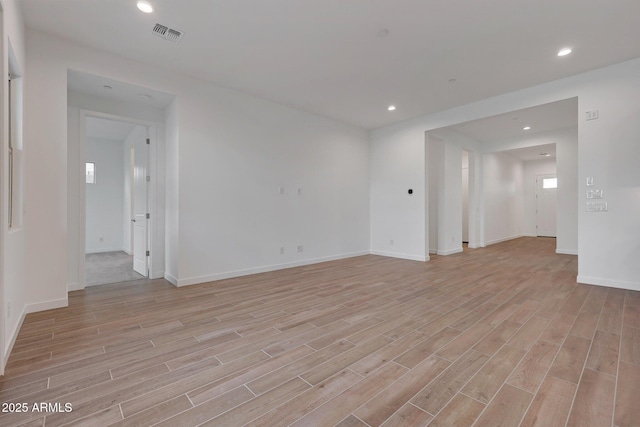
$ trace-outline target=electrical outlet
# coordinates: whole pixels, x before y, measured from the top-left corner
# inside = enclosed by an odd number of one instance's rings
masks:
[[[280,247],[280,255],[284,255],[285,251],[285,247]]]
[[[392,238],[390,241],[390,245],[393,246],[394,245],[394,241]]]
[[[297,192],[298,196],[301,196],[302,194],[302,188],[298,188]]]
[[[298,249],[297,247],[298,253],[302,253],[303,251],[303,245],[298,245]]]
[[[102,238],[101,236],[99,239],[99,242],[103,242],[104,240],[103,236]]]
[[[599,110],[589,110],[591,111],[586,111],[585,118],[587,121],[599,119]]]
[[[9,300],[7,303],[7,318],[10,318],[11,314],[11,303]]]
[[[284,186],[280,186],[279,189],[279,193],[280,195],[284,195],[285,193],[285,188]]]

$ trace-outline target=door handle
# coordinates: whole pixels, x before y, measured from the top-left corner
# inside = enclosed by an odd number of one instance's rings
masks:
[[[135,220],[137,219],[133,218],[132,217],[131,222],[135,222],[134,223],[137,221]]]

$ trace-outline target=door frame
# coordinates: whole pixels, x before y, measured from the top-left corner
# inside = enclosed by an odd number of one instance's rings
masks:
[[[552,237],[550,236],[541,236],[539,233],[539,222],[538,218],[539,210],[539,193],[542,180],[546,178],[557,178],[557,172],[554,173],[538,174],[535,175],[535,215],[536,233],[536,237]],[[556,232],[554,237],[557,238],[557,214],[558,210],[557,205],[557,187],[555,188],[556,196],[556,203],[555,224],[555,228]]]
[[[164,209],[160,202],[158,195],[158,151],[157,147],[158,133],[157,123],[85,109],[80,109],[78,163],[75,168],[77,172],[76,179],[79,197],[78,208],[78,285],[67,291],[86,289],[85,279],[86,223],[86,185],[85,178],[86,148],[86,121],[88,117],[104,119],[129,123],[146,127],[150,143],[147,153],[147,175],[151,177],[147,185],[147,208],[150,215],[147,226],[147,250],[151,251],[147,262],[148,278],[155,279],[153,271],[163,271],[164,259],[160,256],[156,255],[153,249],[165,243],[156,241],[163,238],[163,234],[152,232],[164,226],[157,219],[165,216],[159,212]]]

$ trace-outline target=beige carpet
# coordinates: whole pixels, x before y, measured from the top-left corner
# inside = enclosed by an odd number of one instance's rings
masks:
[[[130,281],[144,279],[144,277],[133,270],[133,256],[123,251],[118,251],[114,252],[109,252],[86,254],[85,259],[85,284],[89,286]]]

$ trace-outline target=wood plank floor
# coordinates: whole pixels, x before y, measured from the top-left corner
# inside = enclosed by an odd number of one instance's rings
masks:
[[[0,426],[49,426],[76,425],[87,426],[245,426],[537,426],[624,427],[640,425],[640,292],[576,284],[577,257],[555,254],[555,239],[522,238],[422,263],[374,256],[366,256],[177,289],[162,280],[100,286],[70,293],[70,307],[27,315],[0,386]]]

